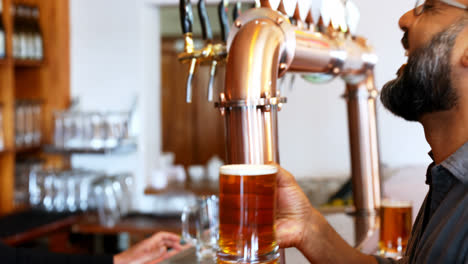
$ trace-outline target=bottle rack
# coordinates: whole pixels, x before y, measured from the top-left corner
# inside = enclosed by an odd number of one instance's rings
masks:
[[[44,158],[46,165],[60,166],[69,164],[68,158],[63,156],[46,154],[42,149],[43,145],[51,144],[53,135],[53,111],[67,109],[70,104],[70,71],[69,0],[0,0],[3,8],[2,19],[5,30],[5,38],[6,54],[4,58],[0,58],[0,105],[2,105],[2,133],[4,137],[4,149],[0,153],[0,215],[12,212],[16,209],[13,202],[15,181],[15,163],[18,158],[26,154],[31,156]],[[42,34],[43,42],[43,58],[24,57],[25,59],[16,59],[13,52],[14,17],[11,11],[13,6],[37,6],[40,13],[38,25]],[[33,100],[42,102],[42,109],[40,116],[41,141],[37,147],[25,149],[15,147],[15,103],[19,100]]]

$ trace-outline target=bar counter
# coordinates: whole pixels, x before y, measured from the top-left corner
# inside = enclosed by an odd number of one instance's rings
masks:
[[[170,216],[164,217],[148,215],[135,214],[126,216],[119,221],[112,227],[106,227],[99,224],[97,216],[93,214],[55,214],[36,211],[24,211],[0,219],[0,226],[4,227],[0,232],[0,240],[5,243],[11,246],[18,246],[29,241],[42,237],[49,236],[58,232],[67,232],[85,234],[111,234],[128,233],[136,235],[149,235],[161,231],[168,231],[180,234],[180,217],[176,216]],[[355,245],[355,218],[344,212],[345,208],[340,208],[332,207],[330,208],[321,208],[321,213],[323,213],[328,221],[349,244]],[[156,260],[151,263],[174,264],[190,263],[209,264],[214,263],[213,261],[207,260],[198,261],[196,255],[195,248],[187,245],[184,250],[178,253],[174,252],[163,258]],[[300,252],[294,248],[286,249],[286,259],[288,263],[301,264],[309,263]],[[371,253],[376,252],[378,235],[376,233],[361,250],[366,253]]]
[[[354,218],[347,214],[342,212],[338,213],[334,212],[337,209],[326,209],[321,211],[324,213],[327,220],[347,242],[354,246],[355,243],[355,222]],[[216,264],[213,260],[206,259],[202,260],[197,260],[196,251],[194,247],[192,247],[164,260],[160,260],[153,262],[159,264],[185,264],[189,263],[194,264]],[[289,248],[285,250],[286,254],[286,260],[287,264],[309,264],[308,260],[303,256],[301,252],[294,248]],[[377,251],[378,234],[376,232],[361,249],[365,253],[371,254]]]

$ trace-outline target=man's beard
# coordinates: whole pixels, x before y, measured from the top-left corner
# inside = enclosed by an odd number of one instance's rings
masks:
[[[463,30],[467,23],[467,19],[462,19],[437,35],[425,46],[416,50],[410,56],[407,64],[397,78],[385,84],[381,92],[381,100],[384,106],[393,113],[409,121],[418,121],[423,114],[449,110],[456,106],[458,101],[458,95],[452,84],[450,59],[458,34]]]

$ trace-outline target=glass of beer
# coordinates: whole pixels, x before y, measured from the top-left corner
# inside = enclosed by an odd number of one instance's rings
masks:
[[[263,263],[274,264],[279,263],[279,258],[278,245],[275,238],[275,226],[274,226],[276,203],[276,178],[278,170],[276,166],[270,165],[225,165],[220,168],[219,211],[219,218],[220,222],[219,233],[218,263]]]
[[[381,222],[380,229],[379,252],[382,256],[398,259],[402,257],[406,248],[411,233],[412,223],[412,204],[408,201],[401,201],[386,199],[384,199],[381,204],[381,212],[380,216]]]

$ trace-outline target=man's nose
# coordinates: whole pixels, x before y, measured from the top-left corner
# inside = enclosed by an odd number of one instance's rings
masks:
[[[407,12],[399,19],[399,26],[404,32],[408,31],[415,19],[414,12],[415,11],[411,10]]]

